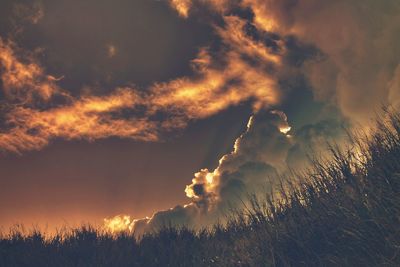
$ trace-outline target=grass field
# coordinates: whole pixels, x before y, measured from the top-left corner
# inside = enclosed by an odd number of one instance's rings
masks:
[[[216,226],[211,230],[205,230],[197,232],[187,229],[164,228],[156,234],[149,234],[137,241],[132,234],[122,233],[114,236],[87,226],[62,233],[47,240],[38,230],[25,235],[18,230],[3,234],[0,238],[0,266],[201,266],[400,266],[400,118],[398,114],[387,113],[387,120],[379,119],[373,134],[366,136],[360,134],[352,136],[348,149],[341,152],[332,147],[332,161],[315,161],[309,173],[296,178],[296,183],[284,183],[281,192],[264,198],[252,198],[250,207],[238,214],[225,226]]]

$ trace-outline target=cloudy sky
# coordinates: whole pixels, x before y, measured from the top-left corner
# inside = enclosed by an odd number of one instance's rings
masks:
[[[0,2],[0,225],[6,229],[14,223],[54,227],[88,222],[101,224],[104,218],[125,214],[130,216],[127,225],[138,230],[145,230],[165,221],[189,224],[207,224],[219,219],[226,207],[236,203],[240,197],[265,185],[278,173],[289,167],[297,169],[304,165],[307,153],[317,150],[327,140],[334,139],[341,143],[344,134],[343,127],[368,127],[370,120],[382,106],[399,106],[400,96],[400,4],[397,0],[376,1],[372,0],[337,1],[298,0],[121,0],[117,2],[106,0],[69,1],[65,0],[9,1]]]

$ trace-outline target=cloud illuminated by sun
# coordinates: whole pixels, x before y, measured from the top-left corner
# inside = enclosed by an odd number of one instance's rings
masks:
[[[130,216],[126,215],[117,215],[117,216],[110,218],[106,218],[103,220],[104,224],[103,224],[106,231],[108,231],[112,233],[128,232],[132,230],[131,224],[132,222]]]

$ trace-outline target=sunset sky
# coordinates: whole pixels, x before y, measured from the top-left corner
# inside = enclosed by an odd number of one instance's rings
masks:
[[[195,225],[215,222],[237,198],[268,184],[275,174],[285,172],[287,167],[299,169],[305,166],[307,155],[311,150],[323,153],[322,146],[328,140],[343,141],[346,127],[368,129],[371,118],[384,106],[399,107],[400,100],[400,2],[396,0],[377,1],[373,0],[335,1],[307,0],[88,0],[84,1],[54,0],[17,1],[2,0],[0,8],[0,228],[7,229],[15,223],[52,228],[89,222],[102,225],[103,219],[119,215],[130,215],[129,226],[141,230],[149,229],[161,220]]]

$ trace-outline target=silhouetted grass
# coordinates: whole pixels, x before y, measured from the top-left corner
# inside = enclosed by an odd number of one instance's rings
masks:
[[[216,226],[211,230],[197,232],[187,229],[164,228],[156,234],[148,234],[138,241],[131,235],[122,233],[114,236],[86,226],[74,231],[58,234],[47,241],[38,230],[24,236],[19,230],[0,237],[0,266],[213,266],[400,266],[400,118],[398,114],[386,112],[388,119],[379,119],[374,133],[368,136],[358,135],[352,137],[349,148],[343,152],[331,146],[332,161],[315,161],[309,174],[300,178],[298,183],[290,182],[283,183],[279,194],[267,196],[263,201],[252,196],[250,207],[236,216],[225,226]]]

